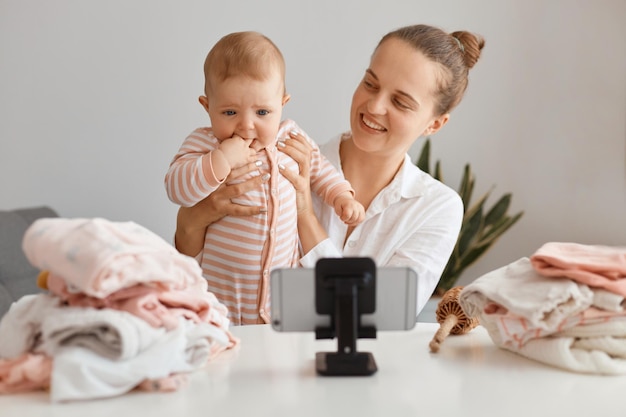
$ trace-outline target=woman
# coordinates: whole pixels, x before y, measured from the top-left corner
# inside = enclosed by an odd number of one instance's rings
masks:
[[[411,161],[407,153],[412,144],[421,136],[433,135],[447,123],[451,111],[461,100],[467,86],[469,69],[474,66],[484,45],[484,39],[469,32],[461,31],[449,34],[433,26],[415,25],[392,31],[383,37],[372,55],[370,65],[353,96],[350,117],[351,131],[321,146],[321,150],[353,186],[357,200],[366,208],[366,219],[356,227],[348,227],[337,218],[332,209],[312,199],[308,180],[310,147],[301,135],[293,135],[279,148],[299,163],[300,172],[284,170],[280,172],[293,183],[298,195],[298,227],[303,253],[300,263],[305,267],[313,267],[318,259],[324,257],[372,257],[378,266],[408,266],[416,271],[418,279],[417,312],[421,310],[434,290],[456,242],[461,225],[463,213],[462,201],[456,192],[418,169]],[[200,252],[206,226],[224,215],[249,215],[261,212],[262,207],[244,207],[231,203],[230,199],[255,187],[263,179],[258,177],[245,183],[225,187],[196,206],[179,210],[176,235],[176,246],[181,252],[194,256]],[[233,177],[255,168],[251,166],[232,173]]]

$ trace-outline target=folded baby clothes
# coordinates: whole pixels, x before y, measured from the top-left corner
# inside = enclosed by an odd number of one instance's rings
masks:
[[[178,323],[178,317],[182,316],[195,322],[202,322],[211,323],[225,329],[229,326],[227,307],[220,303],[212,292],[208,292],[206,280],[202,280],[191,286],[181,289],[171,289],[157,288],[144,284],[137,284],[117,291],[104,298],[96,298],[83,293],[70,290],[64,280],[55,274],[49,272],[47,282],[48,290],[59,297],[70,306],[105,308],[127,311],[141,318],[154,327],[174,328]]]
[[[614,320],[624,320],[626,316],[626,311],[613,312],[591,307],[580,313],[566,317],[556,326],[549,328],[542,328],[534,326],[526,319],[511,313],[503,307],[493,303],[486,306],[479,318],[481,324],[486,328],[494,342],[499,346],[507,348],[511,347],[518,348],[535,339],[551,336],[555,334],[563,335],[568,330],[574,328],[578,329],[583,327],[591,329],[593,325],[610,323]]]
[[[572,281],[542,276],[535,271],[528,258],[524,257],[508,265],[487,273],[464,287],[459,296],[459,302],[467,315],[473,317],[479,317],[488,303],[495,303],[504,307],[514,315],[524,318],[534,327],[542,329],[554,329],[567,317],[581,312],[593,304],[593,292],[585,285],[579,284]]]
[[[15,358],[9,359],[4,359],[0,358],[0,394],[5,394],[25,392],[48,388],[52,369],[52,359],[44,354],[36,354],[26,353]]]
[[[50,309],[44,318],[41,325],[40,345],[35,350],[54,357],[59,351],[68,346],[77,346],[86,348],[103,357],[115,360],[123,360],[137,356],[164,336],[166,329],[151,326],[143,320],[127,312],[109,309],[100,309],[64,306]]]
[[[35,349],[41,342],[41,324],[48,313],[51,309],[62,304],[58,298],[48,294],[33,294],[24,296],[13,303],[10,308],[0,321],[0,358],[10,359],[18,357]]]
[[[626,297],[626,247],[617,247],[598,245],[589,245],[566,242],[549,242],[540,247],[530,258],[533,266],[539,273],[545,276],[568,278],[593,287],[603,288]]]
[[[203,279],[200,267],[196,260],[180,253],[171,245],[149,230],[133,222],[115,222],[99,218],[88,219],[44,218],[35,221],[26,231],[22,245],[24,253],[32,265],[42,270],[46,270],[61,277],[74,289],[89,295],[102,298],[120,289],[140,283],[149,283],[169,288],[185,288]]]
[[[464,287],[458,300],[466,314],[479,319],[481,325],[485,327],[494,343],[500,347],[537,361],[574,372],[613,375],[626,374],[626,311],[624,307],[624,296],[601,287],[589,286],[579,281],[561,275],[547,276],[540,273],[529,258],[523,258],[513,263],[484,275]]]
[[[135,356],[163,336],[167,329],[153,327],[143,320],[127,312],[108,309],[97,309],[86,307],[72,307],[59,304],[58,299],[47,294],[35,294],[22,297],[12,305],[0,322],[0,358],[14,358],[26,353],[43,353],[52,357],[64,346],[82,346],[90,349],[100,355],[113,359],[123,359]]]
[[[521,355],[549,365],[576,372],[609,375],[626,375],[626,317],[622,316],[600,323],[576,326],[550,336],[533,339],[520,346],[504,346],[505,348]]]
[[[210,357],[212,340],[218,343],[229,343],[224,334],[209,324],[195,324],[181,318],[181,324],[174,329],[166,332],[161,338],[134,357],[123,360],[113,360],[100,355],[89,349],[78,346],[65,346],[55,354],[50,386],[51,401],[83,400],[116,396],[127,392],[142,384],[147,380],[158,380],[174,374],[189,373],[202,367]]]
[[[29,261],[43,272],[40,276],[42,287],[49,292],[25,296],[15,302],[0,321],[0,393],[49,388],[52,401],[82,400],[115,396],[133,389],[172,391],[185,384],[189,372],[197,370],[219,353],[236,345],[238,341],[228,330],[227,308],[210,292],[196,260],[180,253],[172,246],[148,230],[132,222],[113,222],[102,219],[74,219],[53,218],[36,220],[26,232],[23,241],[23,249]]]

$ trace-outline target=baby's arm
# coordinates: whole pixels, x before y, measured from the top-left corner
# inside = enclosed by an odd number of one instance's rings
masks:
[[[334,208],[336,213],[344,223],[350,226],[355,226],[363,221],[365,216],[365,211],[363,205],[354,198],[352,192],[348,191],[345,191],[336,196],[334,203]]]
[[[173,158],[165,178],[165,184],[168,197],[173,202],[185,207],[191,207],[210,194],[222,183],[232,170],[247,163],[254,160],[255,151],[249,147],[250,141],[246,141],[237,136],[225,140],[221,143],[217,141],[210,131],[204,128],[197,129],[186,138],[178,152]]]

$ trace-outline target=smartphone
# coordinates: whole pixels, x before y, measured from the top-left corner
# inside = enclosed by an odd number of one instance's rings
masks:
[[[272,326],[274,330],[282,332],[302,332],[315,331],[316,327],[330,327],[330,316],[317,314],[315,306],[315,268],[286,268],[273,270],[270,277]],[[376,269],[376,308],[373,314],[365,314],[361,316],[361,324],[375,326],[378,331],[396,331],[412,329],[416,324],[417,274],[412,269],[401,267],[381,267]]]

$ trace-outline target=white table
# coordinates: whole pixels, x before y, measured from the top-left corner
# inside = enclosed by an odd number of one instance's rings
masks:
[[[189,386],[175,393],[157,393],[135,392],[105,400],[52,404],[45,392],[0,396],[0,417],[53,416],[57,417],[194,416],[210,417],[235,416],[413,416],[507,416],[626,416],[626,377],[583,375],[553,368],[497,348],[481,326],[464,336],[449,336],[437,354],[429,353],[428,344],[439,325],[419,322],[414,330],[407,332],[378,332],[378,339],[358,340],[358,351],[372,351],[379,371],[370,377],[324,377],[316,375],[314,367],[315,352],[336,350],[336,340],[315,341],[313,333],[277,333],[268,326],[233,327],[233,333],[242,339],[237,350],[224,353],[205,368],[193,374]]]

